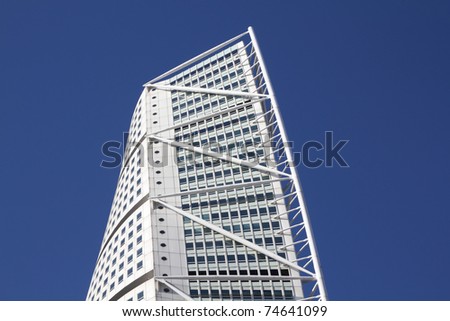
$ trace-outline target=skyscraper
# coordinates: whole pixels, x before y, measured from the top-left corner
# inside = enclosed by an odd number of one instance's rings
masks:
[[[326,294],[312,232],[293,158],[278,107],[252,27],[248,31],[221,44],[195,57],[145,84],[132,116],[127,145],[107,226],[86,300],[326,300]]]

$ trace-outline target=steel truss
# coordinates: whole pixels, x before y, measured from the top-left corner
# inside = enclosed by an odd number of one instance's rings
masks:
[[[212,281],[223,280],[280,280],[297,279],[301,281],[304,295],[303,300],[328,300],[312,229],[300,182],[294,161],[293,155],[274,93],[253,29],[249,27],[247,31],[193,58],[145,84],[145,87],[171,91],[180,91],[225,96],[232,96],[250,99],[247,103],[220,110],[210,114],[151,133],[147,136],[150,141],[159,141],[172,147],[184,149],[210,157],[214,159],[252,168],[271,175],[271,179],[247,183],[205,188],[190,191],[151,197],[150,201],[166,208],[223,236],[272,259],[291,269],[292,276],[259,276],[190,276],[186,275],[166,277],[156,277],[157,281],[169,287],[186,300],[192,300],[190,296],[174,286],[170,281],[179,279],[190,280],[207,280]],[[172,205],[162,199],[172,196],[203,193],[271,183],[277,181],[282,185],[282,194],[275,197],[271,204],[284,204],[287,211],[271,216],[273,221],[288,220],[290,225],[282,229],[278,234],[291,233],[293,241],[278,248],[281,251],[294,253],[295,259],[290,261],[283,257],[190,213]],[[263,118],[268,125],[259,131],[267,138],[260,145],[270,151],[266,156],[267,163],[261,164],[244,160],[217,152],[205,147],[197,147],[171,139],[160,137],[160,133],[240,108],[261,102],[264,112],[252,121],[256,122]],[[251,76],[256,88],[253,92],[196,87],[171,86],[159,82],[216,53],[220,50],[234,44],[239,41],[245,41],[243,48],[249,61],[250,67],[241,77],[247,77]]]

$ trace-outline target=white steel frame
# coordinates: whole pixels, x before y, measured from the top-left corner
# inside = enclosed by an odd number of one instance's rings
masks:
[[[156,131],[146,136],[152,141],[159,141],[172,147],[184,149],[220,160],[255,169],[268,173],[272,176],[270,180],[208,188],[199,189],[192,191],[150,197],[150,201],[168,209],[218,233],[259,253],[267,256],[290,268],[292,272],[292,276],[192,276],[184,275],[164,277],[156,277],[157,281],[168,286],[186,300],[191,300],[190,296],[174,286],[168,281],[172,279],[197,280],[255,280],[288,280],[299,279],[302,283],[304,300],[327,300],[327,295],[313,233],[299,178],[295,165],[293,156],[275,95],[253,30],[250,26],[247,31],[195,57],[143,85],[146,87],[169,91],[179,91],[243,97],[251,99],[250,103],[220,110],[215,113]],[[196,193],[211,192],[229,188],[235,188],[270,183],[276,181],[283,182],[283,194],[275,198],[271,203],[276,204],[283,201],[287,211],[273,216],[272,220],[288,219],[290,225],[277,233],[282,234],[290,230],[292,234],[293,242],[279,247],[278,250],[295,252],[296,260],[290,261],[268,250],[188,212],[181,209],[163,200],[168,197]],[[256,118],[254,122],[261,118],[265,118],[268,127],[259,130],[269,132],[269,137],[265,144],[270,147],[272,151],[269,155],[275,162],[274,166],[265,166],[215,152],[207,148],[197,147],[171,139],[164,138],[157,135],[162,132],[239,108],[256,103],[262,103],[264,107],[264,113]],[[171,86],[158,82],[180,71],[184,70],[196,62],[210,56],[218,51],[239,41],[248,36],[250,39],[242,50],[247,50],[251,73],[256,87],[256,92],[247,92],[195,87]],[[308,283],[308,292],[305,291]]]

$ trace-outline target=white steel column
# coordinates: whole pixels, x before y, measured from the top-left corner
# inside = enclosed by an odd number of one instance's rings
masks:
[[[277,177],[287,177],[291,178],[291,175],[283,172],[254,163],[224,154],[214,152],[209,149],[205,148],[197,147],[183,143],[153,135],[148,135],[148,138],[159,141],[168,145],[178,147],[194,152],[232,163],[242,166],[245,166],[275,175]]]
[[[248,31],[262,71],[266,86],[271,102],[271,104],[278,122],[280,133],[285,146],[286,155],[295,187],[298,194],[298,200],[302,211],[302,215],[305,225],[305,230],[309,240],[309,245],[314,267],[315,274],[321,297],[322,300],[327,300],[327,295],[316,247],[308,213],[304,199],[301,185],[293,159],[291,148],[287,143],[289,141],[285,130],[284,125],[270,80],[262,56],[252,27],[248,27]]]
[[[247,247],[270,258],[295,270],[309,275],[314,277],[314,273],[294,263],[289,261],[282,257],[276,254],[271,252],[260,246],[248,241],[241,237],[225,230],[188,212],[182,210],[165,202],[158,199],[154,199],[151,201],[156,202],[173,211],[193,221],[222,235]]]
[[[206,51],[203,53],[183,63],[159,76],[144,84],[144,86],[148,84],[156,82],[176,72],[181,70],[186,67],[201,59],[206,57],[211,54],[232,43],[247,34],[247,32],[245,32],[241,34]]]
[[[193,301],[193,299],[187,294],[181,290],[180,289],[164,279],[164,277],[162,278],[156,278],[157,281],[167,286],[187,301]]]
[[[233,96],[251,98],[265,98],[269,96],[262,94],[249,93],[247,92],[229,90],[217,89],[213,89],[197,87],[180,86],[170,85],[150,84],[146,84],[145,87],[154,88],[167,91],[176,91],[189,92],[209,94],[216,95],[229,96]]]

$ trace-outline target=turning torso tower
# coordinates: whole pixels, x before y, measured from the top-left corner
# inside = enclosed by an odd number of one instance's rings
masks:
[[[199,55],[145,84],[132,116],[127,145],[109,217],[87,296],[87,300],[327,300],[326,293],[307,210],[278,105],[253,31],[251,26],[248,31]]]

